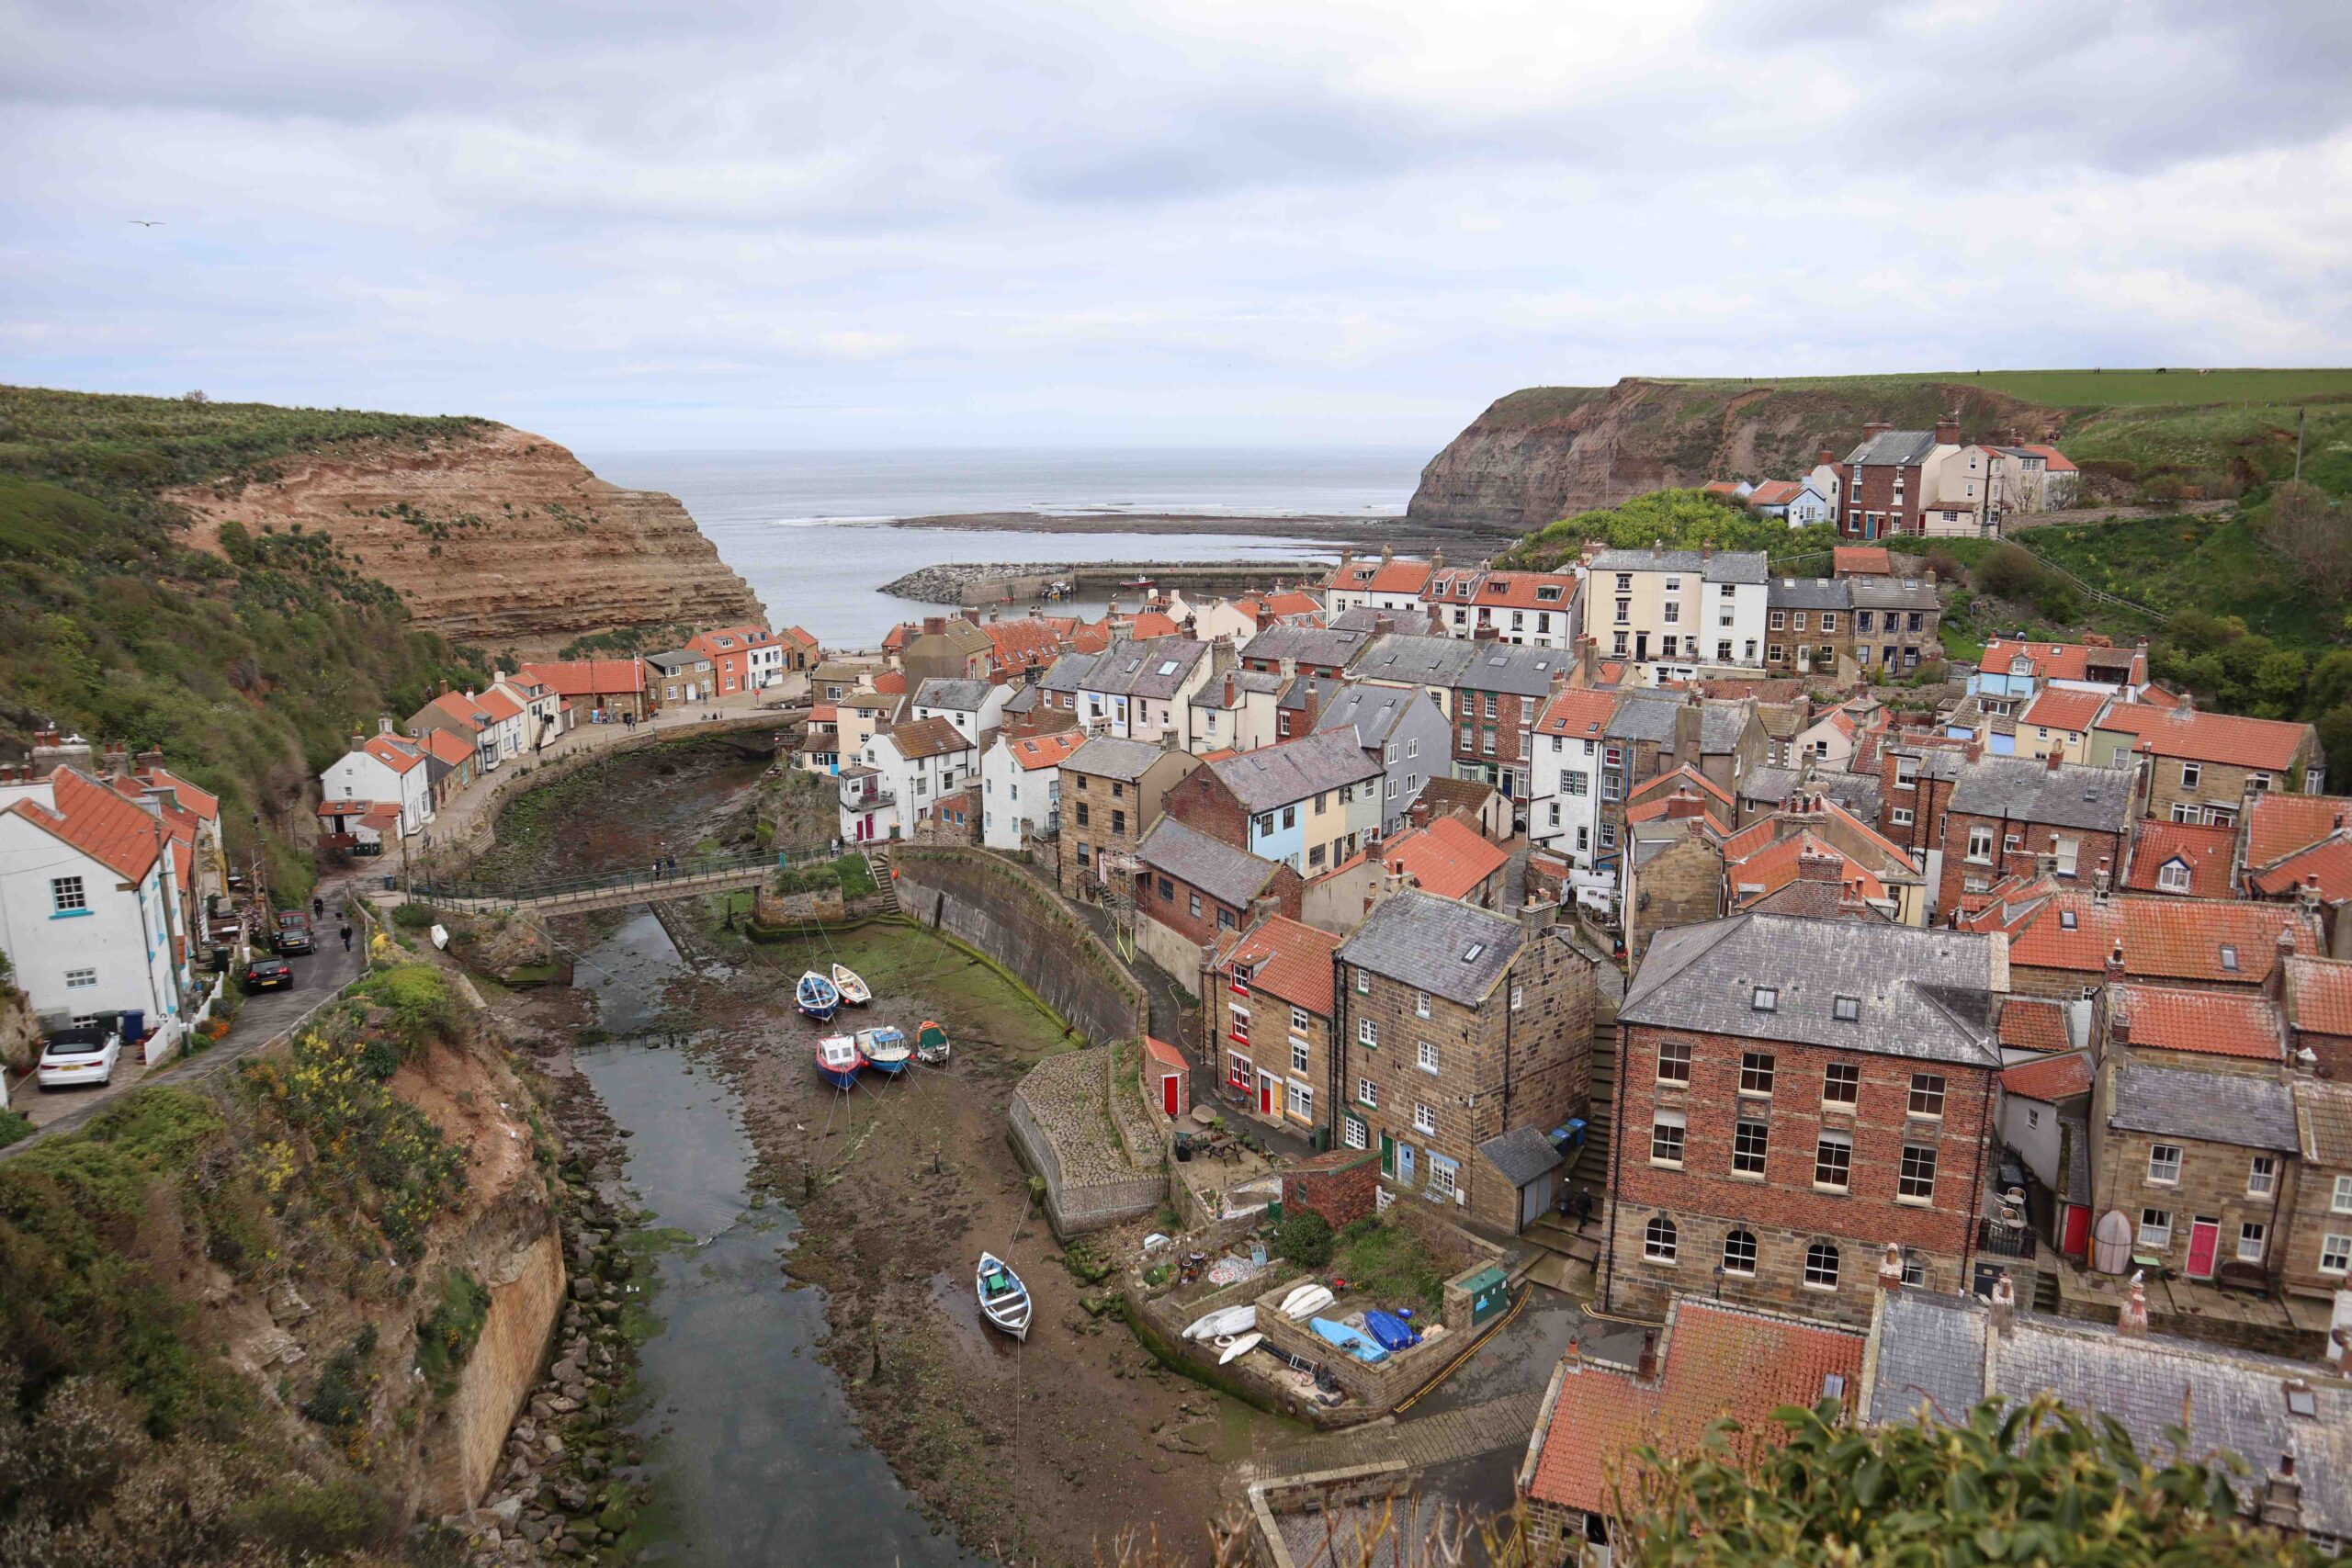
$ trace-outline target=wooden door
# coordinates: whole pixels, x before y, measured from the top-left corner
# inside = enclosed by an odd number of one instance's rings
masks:
[[[2188,1256],[2187,1273],[2191,1279],[2209,1280],[2214,1275],[2220,1232],[2219,1220],[2199,1216],[2193,1223]]]
[[[1172,1120],[1181,1114],[1179,1100],[1180,1077],[1174,1073],[1163,1074],[1162,1087],[1163,1112]]]

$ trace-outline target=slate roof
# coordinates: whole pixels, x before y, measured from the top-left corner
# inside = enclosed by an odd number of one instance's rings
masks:
[[[1374,640],[1371,632],[1361,630],[1345,630],[1280,621],[1258,632],[1239,651],[1244,660],[1275,660],[1284,658],[1295,659],[1300,665],[1345,670]]]
[[[1588,565],[1592,573],[1634,571],[1693,572],[1708,582],[1764,584],[1769,577],[1767,556],[1762,552],[1716,552],[1704,556],[1697,550],[1647,549],[1612,549],[1598,552]]]
[[[643,656],[645,662],[668,674],[692,671],[712,664],[709,656],[694,649],[680,649],[649,653]]]
[[[1058,658],[1047,669],[1038,684],[1044,691],[1073,694],[1084,686],[1095,665],[1104,655],[1101,653],[1070,652]]]
[[[1880,1293],[1877,1325],[1877,1366],[1865,1418],[1873,1425],[1897,1422],[1929,1414],[1950,1425],[1964,1424],[1968,1411],[1984,1398],[1984,1334],[1989,1320],[1972,1297],[1908,1288]]]
[[[1069,758],[1063,766],[1074,772],[1130,782],[1139,779],[1162,756],[1169,754],[1159,745],[1142,741],[1103,737],[1090,739]]]
[[[2296,1152],[2300,1141],[2291,1093],[2283,1082],[2237,1072],[2217,1072],[2160,1066],[2127,1060],[2115,1066],[2108,1111],[2109,1124],[2119,1129],[2196,1139],[2249,1148]]]
[[[1669,1303],[1658,1375],[1645,1385],[1627,1371],[1589,1359],[1562,1367],[1556,1404],[1532,1466],[1530,1494],[1538,1501],[1589,1512],[1611,1513],[1616,1497],[1611,1483],[1638,1496],[1640,1479],[1634,1454],[1644,1448],[1674,1457],[1697,1449],[1713,1422],[1730,1416],[1743,1428],[1736,1448],[1749,1452],[1781,1440],[1769,1414],[1781,1404],[1810,1408],[1823,1394],[1829,1377],[1842,1378],[1849,1400],[1856,1398],[1866,1341],[1858,1334],[1685,1296]]]
[[[1202,834],[1173,818],[1161,816],[1146,833],[1136,851],[1139,862],[1194,887],[1233,908],[1244,910],[1282,868],[1279,864]]]
[[[1920,464],[1938,446],[1934,431],[1896,431],[1890,429],[1856,446],[1844,459],[1845,463],[1872,466],[1911,466]]]
[[[1782,1041],[1987,1068],[2000,1066],[1993,1040],[1990,939],[1974,933],[1750,913],[1662,931],[1653,941],[1618,1012],[1621,1022]],[[1857,998],[1859,1017],[1849,1022],[1835,1018],[1835,998]],[[1758,987],[1777,987],[1777,1003],[1770,1012],[1757,1010],[1754,993]]]
[[[1360,678],[1448,687],[1455,686],[1478,653],[1480,644],[1453,637],[1392,633],[1379,637],[1363,651],[1351,672]]]
[[[2109,987],[2109,1020],[2126,1025],[2128,1044],[2137,1048],[2278,1062],[2283,1060],[2284,1020],[2276,1005],[2260,994],[2119,984]]]
[[[997,689],[992,682],[984,680],[933,677],[923,681],[916,693],[914,701],[917,707],[941,708],[977,713],[984,706],[990,694]]]
[[[1340,936],[1279,914],[1267,917],[1243,934],[1219,969],[1228,975],[1237,964],[1250,969],[1250,989],[1268,993],[1325,1019],[1332,1017],[1334,1005],[1333,956],[1343,940]]]
[[[1383,765],[1368,758],[1351,730],[1325,732],[1229,757],[1209,764],[1248,811],[1261,812],[1347,784],[1380,776]]]
[[[1509,967],[1524,939],[1519,921],[1452,900],[1408,889],[1381,899],[1338,952],[1341,962],[1472,1007],[1480,1003]]]
[[[1318,732],[1347,727],[1357,738],[1359,746],[1366,748],[1381,747],[1416,703],[1427,701],[1420,694],[1389,686],[1351,682],[1338,686],[1317,714],[1315,729]]]
[[[1675,735],[1674,710],[1682,705],[1679,699],[1628,694],[1619,702],[1603,732],[1607,738],[1621,740],[1670,742]]]
[[[1923,578],[1860,577],[1849,580],[1853,605],[1856,609],[1934,610],[1941,608],[1939,587],[1927,583]]]
[[[1096,659],[1080,688],[1083,692],[1146,698],[1171,699],[1208,651],[1208,645],[1196,640],[1172,637],[1158,637],[1141,642],[1116,640]]]
[[[1772,609],[1845,611],[1853,603],[1849,581],[1844,579],[1815,578],[1793,579],[1775,577],[1768,583],[1767,606]]]
[[[890,731],[883,739],[895,747],[903,758],[916,760],[974,749],[974,743],[944,717],[933,717],[904,724]]]
[[[2132,817],[2133,773],[2128,769],[2098,768],[2064,763],[2053,769],[2042,759],[1984,756],[1962,768],[1948,802],[1949,811],[2056,827],[2121,833],[2128,829]]]
[[[1476,1145],[1476,1151],[1514,1187],[1524,1187],[1565,1163],[1561,1153],[1543,1133],[1531,1126],[1521,1126]]]
[[[1554,677],[1572,666],[1575,656],[1564,650],[1489,641],[1470,643],[1476,654],[1454,682],[1461,689],[1542,698],[1550,693]]]

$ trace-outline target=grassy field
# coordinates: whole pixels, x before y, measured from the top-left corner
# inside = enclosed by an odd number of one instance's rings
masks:
[[[2048,408],[2082,411],[2134,407],[2199,407],[2231,404],[2283,404],[2301,400],[2352,398],[2352,369],[2074,369],[1929,372],[1835,377],[1658,378],[1679,384],[1730,389],[1756,388],[1853,394],[1905,392],[1921,386],[1975,386]]]

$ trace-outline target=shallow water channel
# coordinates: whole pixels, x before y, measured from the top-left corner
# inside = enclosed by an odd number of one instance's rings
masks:
[[[651,1309],[662,1327],[642,1348],[643,1411],[635,1428],[647,1439],[646,1471],[657,1495],[641,1529],[650,1561],[702,1564],[884,1564],[916,1568],[973,1561],[923,1517],[882,1456],[861,1440],[835,1374],[813,1354],[825,1331],[823,1292],[790,1288],[778,1258],[790,1249],[798,1221],[785,1205],[754,1204],[749,1183],[754,1156],[729,1086],[677,1047],[661,992],[681,959],[652,913],[641,910],[580,956],[576,984],[594,992],[607,1041],[578,1050],[575,1058],[617,1124],[630,1132],[628,1179],[649,1211],[648,1227],[676,1239],[655,1255],[660,1286]]]

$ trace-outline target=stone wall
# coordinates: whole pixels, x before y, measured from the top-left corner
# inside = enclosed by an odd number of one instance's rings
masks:
[[[493,1482],[509,1430],[538,1377],[566,1288],[566,1271],[557,1234],[552,1226],[513,1260],[514,1273],[504,1280],[486,1280],[492,1301],[481,1334],[465,1365],[447,1414],[454,1428],[451,1459],[454,1473],[443,1477],[443,1491],[424,1511],[434,1515],[470,1506]]]
[[[1136,1038],[1148,1028],[1148,1000],[1142,988],[1075,914],[1026,872],[986,852],[968,848],[910,844],[893,852],[899,899],[906,913],[919,923],[960,939],[1003,966],[1093,1044]]]
[[[1109,1102],[1111,1050],[1073,1052],[1049,1057],[1034,1067],[1015,1090],[1008,1112],[1015,1151],[1044,1183],[1046,1216],[1057,1235],[1068,1237],[1155,1212],[1166,1199],[1169,1181],[1164,1168],[1138,1169],[1122,1143]]]

